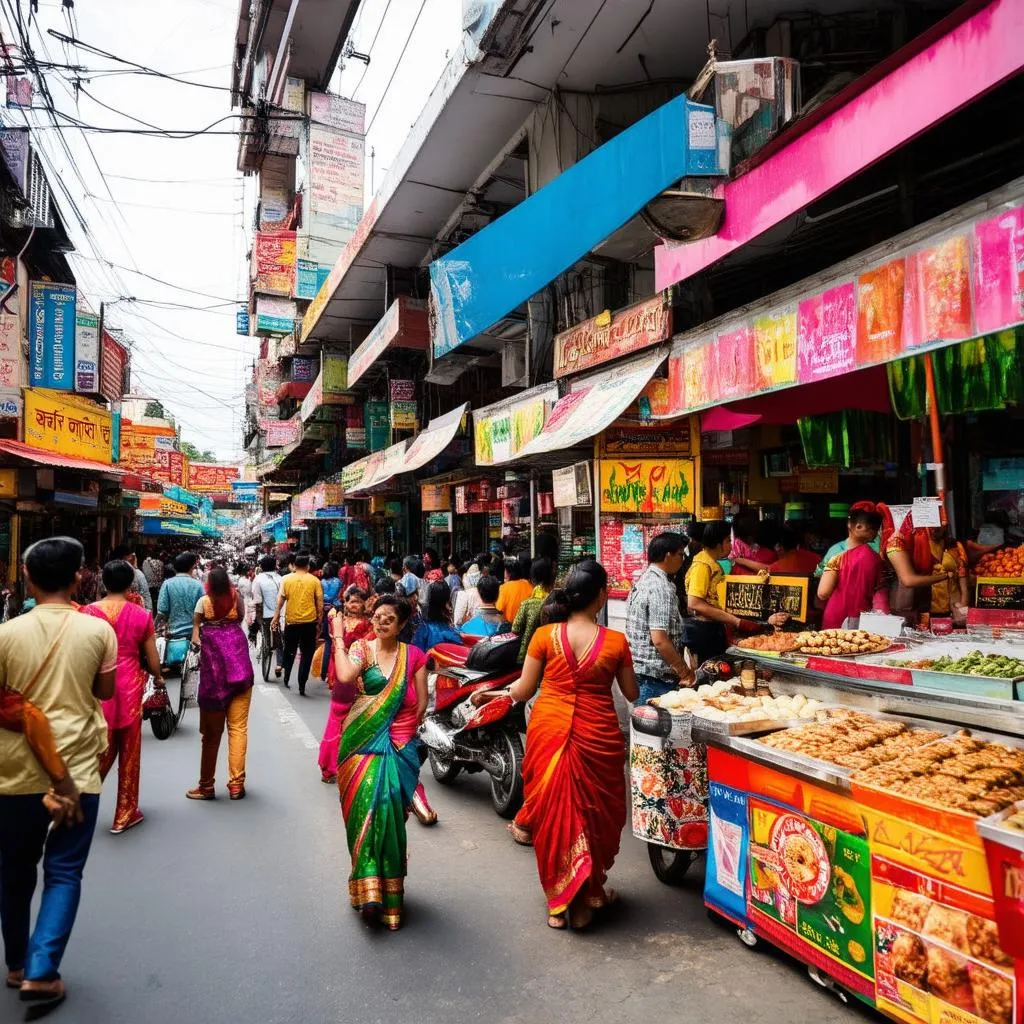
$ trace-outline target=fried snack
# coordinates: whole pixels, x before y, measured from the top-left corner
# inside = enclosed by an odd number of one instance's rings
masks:
[[[999,943],[998,929],[994,922],[974,915],[969,915],[966,924],[966,934],[968,949],[972,956],[1005,967],[1013,967],[1014,961],[1002,949]]]
[[[937,946],[929,945],[927,949],[927,970],[929,990],[943,1000],[972,1013],[974,1006],[973,994],[966,960]]]
[[[1012,982],[1007,978],[978,964],[968,965],[973,999],[978,1015],[992,1024],[1010,1024],[1013,1014]]]
[[[894,939],[891,949],[894,976],[923,991],[927,991],[928,981],[928,966],[925,946],[918,936],[905,932]]]
[[[921,931],[924,936],[934,938],[963,953],[968,953],[967,924],[968,914],[939,904],[932,904]]]
[[[932,905],[931,900],[920,894],[901,889],[895,890],[890,917],[892,921],[906,926],[917,933],[921,931]]]
[[[765,635],[748,637],[738,642],[736,646],[746,650],[781,653],[791,652],[797,649],[796,635],[779,631]]]

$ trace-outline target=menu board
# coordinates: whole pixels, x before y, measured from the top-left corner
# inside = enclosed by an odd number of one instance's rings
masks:
[[[724,581],[723,607],[729,612],[737,616],[762,620],[777,612],[784,612],[799,623],[806,620],[808,607],[809,581],[807,577],[774,575],[769,578],[757,576],[727,576]]]
[[[985,609],[1002,609],[1019,610],[1024,609],[1024,579],[1006,579],[994,578],[977,578],[975,607]]]
[[[600,532],[601,538],[600,562],[608,572],[608,593],[611,598],[625,598],[631,589],[634,579],[647,568],[646,550],[651,538],[663,532],[670,531],[685,533],[686,521],[645,520],[623,517],[602,515]]]

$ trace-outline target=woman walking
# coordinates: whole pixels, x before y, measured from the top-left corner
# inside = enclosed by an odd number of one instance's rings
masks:
[[[117,655],[115,693],[111,699],[103,702],[103,710],[108,729],[108,746],[100,761],[100,776],[104,781],[116,760],[118,764],[118,789],[114,819],[110,832],[116,836],[141,823],[145,818],[139,807],[139,795],[143,693],[148,673],[152,675],[157,688],[163,688],[160,660],[156,648],[153,616],[140,605],[128,600],[128,592],[135,581],[134,569],[128,562],[119,560],[105,564],[102,575],[106,597],[81,609],[85,613],[108,622],[114,630],[117,640]]]
[[[627,806],[624,776],[625,747],[613,701],[612,686],[616,678],[624,697],[631,702],[639,695],[626,636],[597,625],[596,616],[607,601],[607,573],[599,563],[588,559],[574,568],[568,578],[560,613],[552,608],[562,598],[557,591],[548,597],[548,619],[563,618],[536,629],[519,679],[509,691],[517,702],[530,699],[544,679],[529,723],[523,771],[525,799],[523,815],[531,826],[540,879],[548,904],[548,926],[557,929],[587,927],[596,911],[618,898],[604,883],[618,851]]]
[[[398,634],[410,615],[408,603],[387,595],[379,600],[371,620],[377,639],[356,641],[346,658],[338,660],[336,674],[341,681],[356,684],[357,696],[343,728],[339,753],[338,784],[352,862],[349,889],[351,903],[368,921],[378,920],[393,931],[401,926],[407,846],[406,818],[418,780],[420,761],[416,731],[427,709],[426,659],[421,651],[398,641]]]
[[[329,561],[324,564],[321,576],[321,584],[323,592],[323,605],[324,609],[321,627],[321,638],[325,645],[322,655],[322,679],[330,685],[332,680],[329,671],[334,642],[330,617],[342,606],[341,595],[342,582],[339,576],[339,568],[337,562]]]
[[[356,697],[355,682],[341,682],[336,673],[336,662],[344,658],[355,641],[373,638],[373,629],[365,609],[367,594],[353,585],[346,594],[343,610],[331,609],[328,613],[328,633],[333,642],[329,658],[326,678],[332,685],[330,708],[319,752],[319,764],[324,784],[334,784],[337,779],[338,753],[343,725]]]
[[[245,766],[248,716],[254,679],[254,672],[242,623],[244,616],[243,600],[223,567],[217,566],[209,571],[205,593],[196,606],[193,623],[192,644],[200,648],[200,679],[198,693],[202,742],[199,785],[185,794],[189,800],[212,800],[215,796],[215,773],[220,741],[226,725],[228,734],[228,791],[232,801],[245,797]]]

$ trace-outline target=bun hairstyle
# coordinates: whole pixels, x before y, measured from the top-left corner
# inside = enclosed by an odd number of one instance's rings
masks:
[[[588,559],[577,564],[570,572],[564,590],[570,613],[584,610],[597,600],[602,590],[606,588],[608,579],[606,570],[596,560]]]
[[[569,616],[569,604],[565,590],[559,589],[554,589],[549,594],[542,605],[540,615],[540,625],[545,625],[567,621]]]

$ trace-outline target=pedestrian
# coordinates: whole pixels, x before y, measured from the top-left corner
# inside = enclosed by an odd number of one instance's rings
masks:
[[[275,677],[281,677],[283,669],[283,643],[271,626],[283,577],[277,570],[277,561],[273,555],[267,554],[260,559],[260,571],[253,580],[253,595],[255,618],[255,624],[262,633],[264,644],[275,652]]]
[[[445,581],[448,583],[453,599],[462,588],[462,577],[459,570],[459,564],[454,557],[447,561]]]
[[[337,676],[342,682],[355,684],[357,695],[342,732],[338,765],[338,784],[352,867],[349,883],[350,904],[369,921],[379,921],[394,931],[401,926],[407,858],[406,814],[413,801],[421,764],[416,734],[426,712],[428,698],[425,654],[397,640],[410,612],[408,603],[394,596],[381,597],[371,620],[377,639],[356,641],[346,658],[337,661]]]
[[[451,624],[451,593],[447,583],[443,580],[437,580],[429,584],[427,602],[423,615],[423,621],[418,627],[412,637],[411,644],[426,653],[440,643],[453,643],[461,646],[462,640],[460,634]]]
[[[228,736],[228,791],[231,800],[245,798],[247,728],[254,678],[254,672],[242,623],[244,619],[244,602],[223,567],[217,566],[209,571],[205,594],[195,606],[192,642],[200,651],[200,674],[198,701],[200,710],[201,764],[198,786],[186,793],[187,798],[193,800],[212,800],[215,796],[215,773],[221,738],[226,725]]]
[[[332,651],[333,639],[329,619],[332,612],[341,608],[342,583],[339,577],[339,569],[337,563],[328,560],[324,566],[321,578],[324,612],[320,632],[320,638],[324,644],[321,675],[324,681],[330,680],[328,672]],[[368,593],[368,588],[362,588],[353,584],[344,590],[347,594],[353,588],[364,594]]]
[[[343,609],[331,609],[328,613],[328,628],[333,640],[331,651],[327,664],[326,678],[331,686],[331,702],[319,753],[319,761],[323,783],[335,783],[337,775],[338,751],[343,724],[356,697],[355,684],[342,682],[337,678],[336,667],[337,659],[345,658],[352,644],[359,640],[373,637],[373,631],[366,609],[367,594],[358,588],[350,587],[345,596]]]
[[[163,582],[158,596],[156,623],[158,628],[164,628],[166,635],[165,648],[161,656],[164,665],[176,665],[184,661],[192,631],[194,610],[197,603],[203,596],[203,585],[192,575],[198,560],[194,553],[185,550],[176,556],[173,564],[174,574]]]
[[[163,581],[163,559],[157,556],[155,552],[150,551],[143,562],[142,571],[146,579],[150,595],[150,612],[156,607],[160,587]]]
[[[232,581],[242,597],[245,610],[244,621],[244,626],[253,638],[255,634],[251,629],[254,623],[255,613],[252,578],[253,574],[251,566],[245,561],[240,561],[235,564],[235,577]]]
[[[45,803],[52,785],[23,734],[0,729],[0,918],[4,943],[8,987],[20,987],[20,996],[34,1019],[63,1002],[66,990],[59,971],[79,905],[82,875],[96,825],[101,785],[99,761],[107,746],[107,728],[100,702],[114,696],[117,655],[117,638],[108,623],[77,612],[70,602],[83,562],[83,546],[70,537],[52,537],[32,545],[24,554],[24,574],[27,588],[37,602],[33,610],[0,626],[0,684],[24,696],[44,715],[79,796],[72,814],[51,829],[51,815]],[[30,912],[40,859],[43,865],[43,889],[35,929],[30,931]]]
[[[296,557],[295,570],[283,579],[275,608],[273,628],[280,628],[282,608],[286,605],[284,633],[283,683],[286,688],[290,688],[290,678],[297,650],[300,654],[298,677],[298,689],[300,696],[304,696],[314,654],[324,606],[322,583],[309,572],[309,555],[301,554]]]
[[[141,758],[143,698],[148,672],[157,688],[164,689],[160,660],[156,645],[153,615],[127,599],[126,594],[135,579],[130,563],[120,560],[107,563],[103,571],[103,580],[107,593],[105,598],[84,608],[83,612],[108,622],[117,636],[116,690],[113,698],[104,702],[103,710],[108,730],[108,745],[100,763],[101,780],[105,780],[116,759],[118,766],[118,788],[114,820],[110,832],[116,836],[141,823],[145,818],[139,807],[140,762]]]
[[[694,677],[683,656],[684,630],[677,592],[673,580],[683,561],[688,539],[681,534],[667,531],[653,537],[647,548],[648,567],[635,582],[627,599],[626,630],[639,687],[639,704],[683,686],[691,686]]]
[[[537,628],[519,679],[508,692],[516,701],[528,701],[541,686],[528,728],[523,773],[525,802],[521,817],[532,833],[539,874],[547,902],[549,928],[586,928],[595,913],[617,901],[617,894],[605,884],[619,847],[622,825],[626,815],[626,795],[623,768],[626,750],[611,691],[615,680],[628,700],[636,699],[638,688],[626,635],[597,625],[596,618],[607,601],[607,573],[599,563],[587,559],[572,569],[566,582],[562,609],[548,611],[553,623]],[[474,697],[474,703],[484,703],[493,693]]]
[[[514,622],[522,603],[530,597],[533,589],[529,580],[525,578],[524,563],[521,559],[509,558],[505,564],[505,582],[501,585],[496,605],[498,611],[502,613],[507,621]]]
[[[84,562],[81,572],[81,579],[77,591],[78,604],[86,605],[96,600],[99,577],[98,563],[94,559]]]
[[[128,600],[134,600],[133,595],[137,595],[141,604],[145,607],[147,611],[153,612],[153,604],[147,579],[137,564],[137,557],[133,549],[129,545],[121,544],[111,550],[110,561],[122,560],[127,561],[133,567],[134,579],[133,584],[128,593]],[[105,593],[101,578],[98,588],[98,597],[103,597]]]
[[[541,611],[544,603],[554,587],[557,565],[550,559],[542,557],[534,560],[531,565],[530,580],[533,587],[530,597],[523,601],[512,624],[512,632],[521,638],[521,643],[517,663],[523,665],[533,635],[540,623]]]
[[[466,621],[476,615],[480,607],[480,600],[478,590],[478,585],[482,575],[477,561],[466,566],[463,576],[463,588],[456,595],[453,623],[458,629]]]
[[[439,553],[432,547],[425,548],[421,559],[424,566],[424,571],[423,578],[428,584],[444,578],[444,574]],[[426,604],[425,600],[420,603]]]
[[[478,636],[490,636],[512,629],[503,614],[497,610],[495,603],[499,597],[500,585],[496,578],[489,576],[482,576],[477,586],[479,601],[479,608],[475,615],[464,622],[460,627],[462,633]]]

